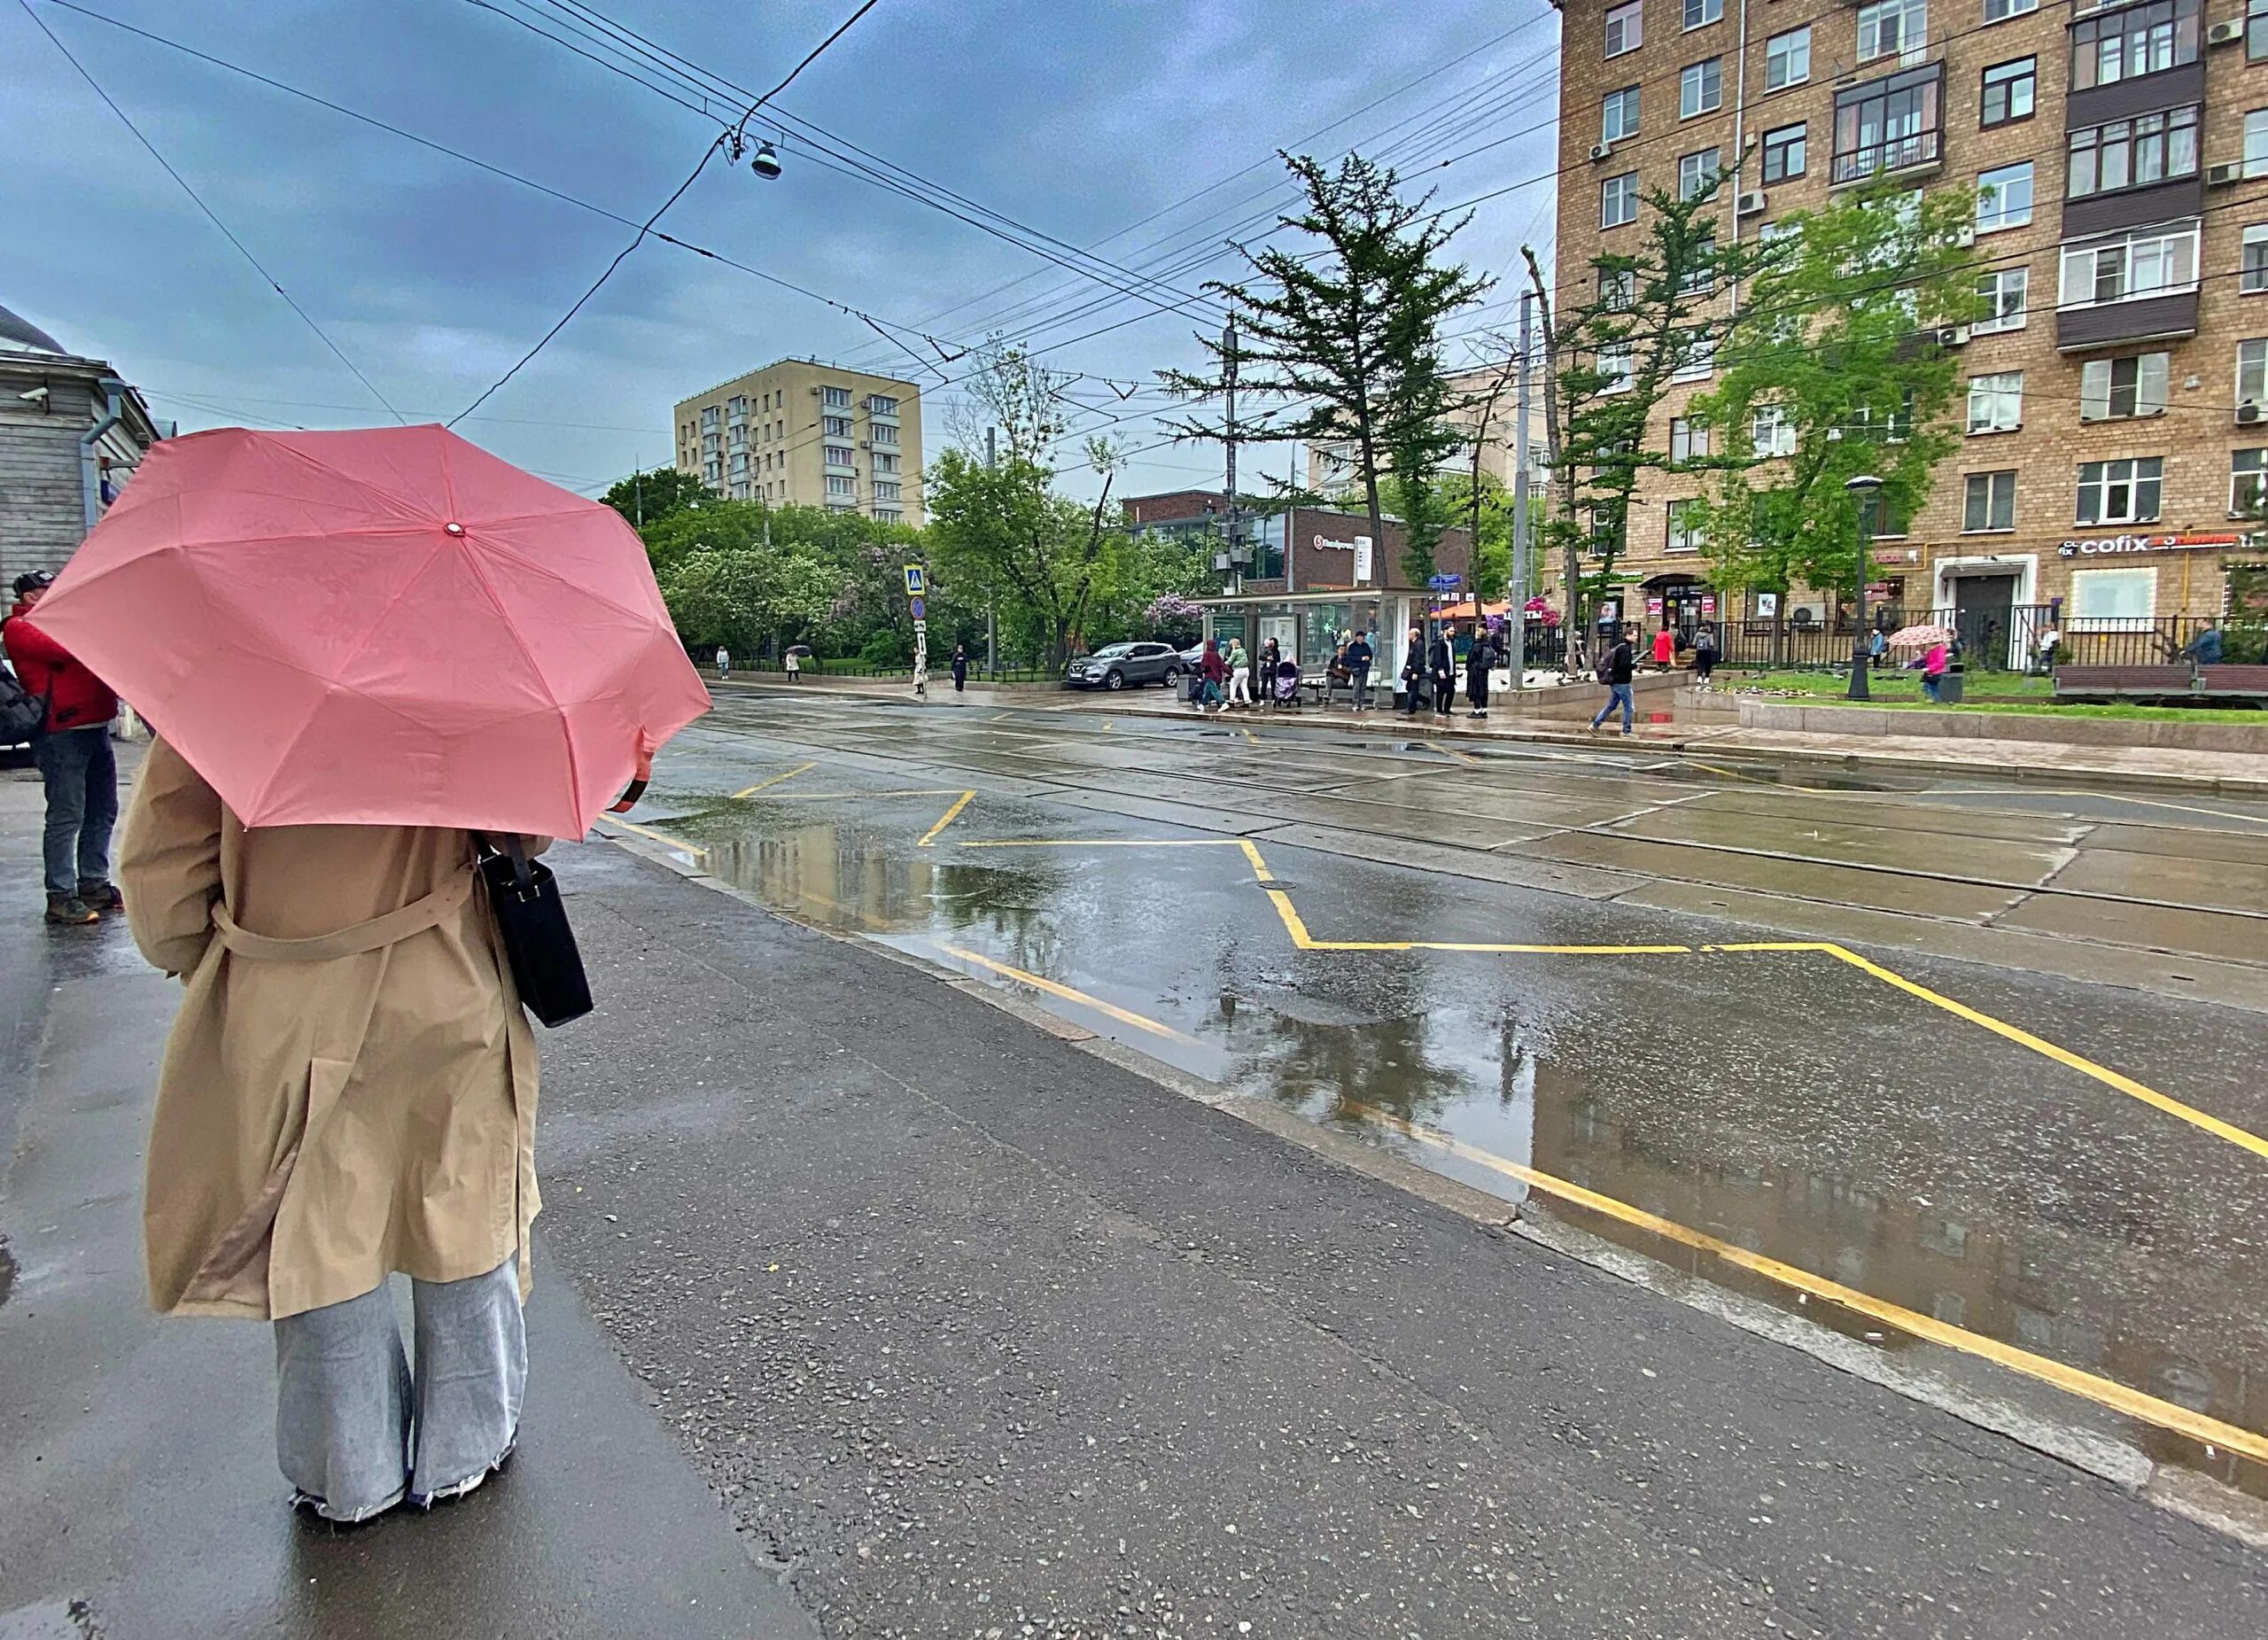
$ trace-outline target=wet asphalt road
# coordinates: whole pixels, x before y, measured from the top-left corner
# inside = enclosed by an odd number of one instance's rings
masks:
[[[2268,1172],[2263,1156],[1816,952],[1715,952],[1648,955],[1298,950],[1234,838],[1248,840],[1317,942],[1693,946],[1781,938],[1840,938],[1928,987],[2251,1133],[2268,1133],[2268,1089],[2257,1074],[2268,952],[2268,808],[2208,796],[1981,787],[1973,776],[1839,788],[1763,763],[1498,747],[1451,750],[1383,728],[1353,743],[1239,719],[1177,723],[1063,711],[908,707],[769,695],[730,698],[664,760],[646,823],[703,851],[706,868],[781,909],[1023,990],[1069,1019],[1240,1092],[1252,1093],[1748,1294],[1797,1306],[1790,1289],[1640,1228],[1531,1193],[1524,1180],[1410,1135],[1409,1123],[1916,1312],[2246,1429],[2268,1432]],[[2268,1469],[2143,1422],[2125,1430],[2155,1456],[2268,1493]],[[1899,1333],[1819,1305],[1804,1312],[1899,1349]]]

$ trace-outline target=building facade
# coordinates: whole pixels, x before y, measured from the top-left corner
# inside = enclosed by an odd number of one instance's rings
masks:
[[[1916,517],[1888,521],[1869,594],[1911,618],[1951,611],[1980,659],[2019,659],[2033,632],[2165,631],[2268,612],[2268,558],[2252,532],[2268,477],[2268,0],[1559,0],[1564,15],[1557,299],[1563,307],[1596,294],[1596,255],[1641,250],[1644,197],[1737,166],[1717,199],[1720,241],[1756,241],[1786,216],[1884,177],[1977,194],[1971,264],[1986,316],[1939,336],[1960,359],[1963,439]],[[1706,543],[1682,528],[1677,503],[1704,486],[1674,470],[1644,473],[1619,561],[1626,617],[1756,622],[1762,600],[1712,587]],[[1674,387],[1650,427],[1649,447],[1671,454],[1696,437],[1682,406],[1713,384],[1698,370]],[[1820,630],[1849,629],[1848,595],[1796,588],[1783,613]]]
[[[108,362],[73,354],[50,335],[0,306],[0,596],[27,570],[58,571],[129,477],[143,453],[170,427],[153,420],[139,393],[119,378]]]
[[[914,383],[804,359],[788,358],[677,403],[674,416],[676,466],[730,498],[819,508],[920,526],[926,519],[921,499],[922,445],[920,389]]]
[[[1304,507],[1262,514],[1257,502],[1242,502],[1235,548],[1225,540],[1225,497],[1218,492],[1181,491],[1128,499],[1122,505],[1122,521],[1130,531],[1210,537],[1216,543],[1215,566],[1228,587],[1221,595],[1202,600],[1207,636],[1240,636],[1254,649],[1272,637],[1285,656],[1313,666],[1330,657],[1340,637],[1360,630],[1372,633],[1378,652],[1398,670],[1410,628],[1455,609],[1454,602],[1412,583],[1402,563],[1407,534],[1398,520],[1385,520],[1383,540],[1371,540],[1368,515]],[[1445,531],[1434,551],[1436,571],[1463,585],[1470,569],[1470,534],[1464,528]],[[1469,623],[1472,610],[1469,602],[1461,606]]]

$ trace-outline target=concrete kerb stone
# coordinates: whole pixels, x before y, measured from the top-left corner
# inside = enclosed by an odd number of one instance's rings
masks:
[[[2136,1442],[2073,1420],[2051,1418],[2003,1398],[1979,1393],[1944,1374],[1870,1348],[1828,1326],[1684,1273],[1658,1259],[1594,1236],[1568,1222],[1523,1212],[1518,1204],[1294,1115],[1267,1100],[1240,1094],[1099,1034],[1069,1035],[1062,1021],[1021,999],[941,964],[856,933],[827,928],[776,909],[659,844],[635,836],[602,830],[598,837],[763,913],[905,966],[1160,1086],[1357,1174],[1464,1218],[1486,1233],[1517,1239],[1605,1275],[1626,1281],[2050,1457],[2201,1525],[2259,1548],[2268,1548],[2268,1504],[2194,1472],[2163,1466]]]

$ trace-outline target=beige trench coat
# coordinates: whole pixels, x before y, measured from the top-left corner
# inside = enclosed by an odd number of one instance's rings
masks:
[[[144,957],[185,981],[186,993],[163,1059],[147,1163],[145,1244],[152,1303],[163,1314],[277,1318],[363,1294],[397,1271],[435,1282],[485,1273],[517,1254],[523,1294],[528,1286],[527,1227],[540,1207],[532,1161],[537,1055],[461,830],[398,827],[293,826],[247,830],[178,754],[153,742],[129,806],[119,871],[130,924]]]

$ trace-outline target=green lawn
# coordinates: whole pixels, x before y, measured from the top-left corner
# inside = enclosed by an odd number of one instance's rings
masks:
[[[1859,703],[1847,700],[1848,676],[1823,671],[1783,670],[1752,672],[1720,665],[1713,679],[1719,693],[1736,697],[1743,690],[1794,691],[1803,698],[1789,703],[1808,705],[1869,705],[1884,708],[2133,720],[2204,721],[2268,725],[2268,711],[2239,708],[2201,708],[2132,704],[2055,704],[2050,680],[2003,672],[1965,672],[1967,691],[1974,696],[2023,698],[1969,698],[1956,705],[1937,706],[1922,696],[1919,672],[1884,672],[1869,676],[1870,700]]]

